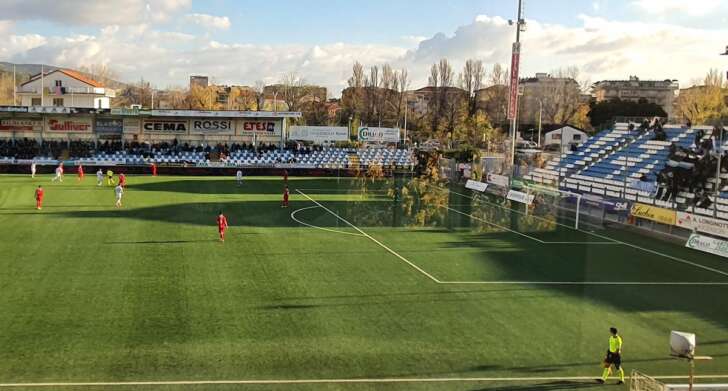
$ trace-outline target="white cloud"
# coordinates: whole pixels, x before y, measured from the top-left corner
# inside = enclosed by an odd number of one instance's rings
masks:
[[[408,35],[400,36],[400,40],[405,44],[409,46],[416,45],[425,40],[429,38],[425,36]]]
[[[684,13],[693,16],[698,16],[707,15],[714,11],[721,6],[721,0],[635,0],[631,3],[638,8],[648,13],[655,15],[659,15],[679,13]]]
[[[227,16],[215,16],[206,14],[194,13],[185,16],[185,19],[189,22],[198,25],[207,29],[227,29],[231,26],[231,22]]]
[[[408,67],[413,88],[421,87],[426,83],[429,66],[443,57],[450,59],[457,71],[468,57],[480,59],[489,67],[497,62],[508,66],[514,31],[502,17],[480,15],[473,22],[458,28],[451,34],[438,34],[410,45],[390,45],[358,44],[343,42],[314,45],[269,45],[244,42],[221,42],[213,40],[206,34],[197,36],[182,32],[160,30],[158,24],[143,22],[122,25],[114,24],[100,28],[98,34],[51,37],[36,35],[6,35],[6,43],[0,47],[0,60],[23,62],[42,62],[62,66],[76,67],[96,63],[109,64],[125,80],[150,80],[160,87],[186,84],[190,74],[208,74],[220,83],[250,84],[259,79],[276,83],[285,73],[296,72],[309,82],[327,86],[334,95],[346,86],[353,62],[359,61],[368,66],[389,63],[396,68]],[[528,30],[522,34],[522,74],[527,75],[572,65],[576,66],[593,81],[637,75],[644,79],[678,79],[685,85],[711,68],[725,68],[724,58],[716,55],[724,48],[728,30],[690,28],[661,23],[619,22],[581,15],[581,25],[574,27],[528,20]]]
[[[101,1],[73,0],[52,1],[42,0],[1,0],[0,5],[0,15],[7,19],[16,20],[43,20],[65,25],[73,24],[92,25],[106,25],[115,24],[122,25],[139,23],[145,21],[165,22],[173,15],[190,7],[192,0],[105,0]]]

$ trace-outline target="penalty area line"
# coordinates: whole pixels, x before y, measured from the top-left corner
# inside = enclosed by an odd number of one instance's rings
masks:
[[[302,221],[296,218],[296,213],[306,210],[321,208],[318,206],[307,207],[301,208],[291,212],[290,217],[295,221],[305,226],[312,228],[330,232],[335,233],[349,235],[362,237],[363,235],[356,233],[341,231],[313,225]]]
[[[595,376],[568,376],[564,377],[465,377],[423,378],[364,378],[342,379],[322,379],[242,380],[191,380],[169,381],[130,381],[108,382],[49,382],[27,383],[0,383],[0,388],[51,387],[98,387],[121,386],[154,386],[187,385],[260,385],[271,384],[275,385],[298,384],[355,384],[378,383],[453,383],[476,382],[529,382],[552,381],[595,381]],[[698,375],[693,378],[702,379],[728,379],[728,375]],[[652,376],[656,379],[671,380],[688,379],[688,376]]]
[[[416,270],[436,283],[440,283],[440,280],[439,280],[421,268],[390,248],[368,234],[350,222],[329,209],[299,189],[296,189],[296,191],[314,203],[354,229],[390,253],[406,263]]]

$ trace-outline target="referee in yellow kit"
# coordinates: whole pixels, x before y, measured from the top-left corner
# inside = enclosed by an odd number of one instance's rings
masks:
[[[612,364],[618,370],[619,378],[618,384],[624,384],[624,371],[621,365],[622,339],[618,334],[618,330],[612,326],[610,329],[609,346],[604,363],[604,370],[601,378],[596,380],[600,383],[605,383],[610,374]]]

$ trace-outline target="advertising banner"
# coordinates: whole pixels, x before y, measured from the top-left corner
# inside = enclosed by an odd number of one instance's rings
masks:
[[[140,114],[140,110],[137,108],[114,108],[110,110],[110,111],[112,115],[137,116]]]
[[[281,128],[282,124],[281,121],[265,120],[240,120],[237,126],[238,134],[245,135],[251,135],[256,134],[259,136],[265,135],[272,136],[281,136]]]
[[[328,141],[347,141],[349,138],[349,132],[347,127],[314,126],[292,126],[289,130],[289,139],[301,141],[311,141],[318,144]]]
[[[27,131],[41,131],[44,123],[40,120],[28,119],[4,119],[0,121],[0,131],[18,132]]]
[[[728,238],[728,222],[710,217],[682,212],[677,212],[676,217],[676,224],[677,226],[691,230],[696,230],[700,232],[707,233],[726,238]]]
[[[187,134],[189,125],[187,120],[160,120],[156,119],[154,120],[144,120],[142,126],[144,133],[171,134]]]
[[[115,119],[97,118],[95,122],[94,129],[96,133],[115,134],[119,134],[123,132],[124,127],[124,123],[122,119]]]
[[[675,225],[676,221],[676,211],[639,203],[632,204],[631,214],[635,217],[646,219],[669,225]]]
[[[27,107],[13,106],[0,106],[0,112],[28,112],[28,108]]]
[[[519,191],[511,190],[510,190],[507,195],[507,199],[521,203],[527,204],[528,205],[532,204],[533,201],[535,196],[533,195],[524,193]]]
[[[141,121],[137,118],[124,118],[123,121],[123,133],[128,134],[138,134],[140,131],[140,125]]]
[[[616,213],[622,214],[626,214],[626,212],[630,210],[629,206],[629,202],[622,200],[610,198],[604,198],[602,201],[603,206],[606,211]]]
[[[358,130],[358,140],[364,142],[399,142],[400,138],[400,128],[390,128],[368,127],[360,127]]]
[[[510,84],[509,97],[508,114],[507,118],[512,121],[517,115],[517,106],[518,98],[519,78],[520,52],[520,43],[513,43],[511,65]]]
[[[234,121],[227,119],[195,119],[190,121],[190,125],[191,133],[200,134],[230,134],[234,133]]]
[[[509,177],[504,175],[494,174],[488,173],[486,176],[486,182],[503,187],[509,187]]]
[[[466,183],[465,187],[469,189],[479,191],[484,193],[488,186],[486,183],[472,180],[468,180]]]
[[[46,130],[50,132],[80,133],[90,133],[92,130],[92,121],[90,117],[86,118],[80,117],[71,118],[65,117],[49,117],[47,119]]]
[[[723,240],[718,239],[694,233],[691,235],[686,243],[686,247],[728,258],[728,242]]]

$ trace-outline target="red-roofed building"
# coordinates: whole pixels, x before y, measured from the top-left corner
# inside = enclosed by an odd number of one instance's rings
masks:
[[[43,76],[39,74],[32,76],[30,80],[22,84],[18,91],[23,106],[45,106],[110,109],[110,99],[115,97],[115,91],[105,87],[101,83],[73,70],[57,69],[45,72]]]

